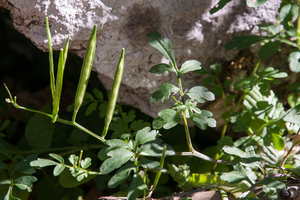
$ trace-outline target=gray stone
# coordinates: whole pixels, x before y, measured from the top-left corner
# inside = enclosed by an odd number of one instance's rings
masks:
[[[185,1],[175,0],[171,1],[165,0],[133,0],[129,1],[107,0],[25,0],[0,0],[0,6],[10,10],[15,27],[35,44],[39,48],[44,51],[48,50],[46,33],[45,18],[49,17],[50,27],[53,40],[53,49],[58,50],[64,47],[66,39],[70,34],[70,51],[74,52],[83,57],[88,40],[94,24],[98,25],[97,48],[94,61],[93,70],[97,72],[101,81],[107,89],[110,89],[122,47],[126,49],[124,74],[122,84],[122,91],[127,90],[123,102],[139,109],[146,114],[156,117],[158,112],[162,109],[173,105],[175,101],[171,100],[164,104],[159,102],[151,103],[148,98],[157,88],[160,84],[169,82],[176,84],[176,76],[167,72],[161,75],[151,74],[147,71],[154,65],[161,63],[170,63],[157,50],[147,44],[146,34],[153,30],[160,32],[162,36],[171,39],[175,56],[179,67],[185,60],[195,59],[201,62],[203,67],[208,68],[210,62],[217,61],[224,64],[233,62],[238,54],[236,50],[226,51],[224,45],[231,40],[233,35],[252,34],[259,34],[257,24],[261,22],[275,22],[280,0],[269,1],[257,8],[250,8],[246,6],[246,1],[234,0],[227,4],[223,9],[212,15],[208,12],[219,0],[191,0]],[[193,86],[201,84],[203,76],[191,72],[182,77],[185,90]],[[204,104],[203,108],[209,108],[219,119],[222,109],[222,103],[218,100],[212,104]]]

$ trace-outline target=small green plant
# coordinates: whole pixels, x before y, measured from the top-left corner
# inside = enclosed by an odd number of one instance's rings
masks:
[[[253,189],[260,187],[266,198],[275,199],[279,198],[277,189],[286,190],[285,181],[289,178],[300,176],[299,170],[300,156],[295,154],[294,148],[300,143],[300,107],[297,95],[299,88],[296,83],[288,87],[296,92],[288,100],[290,108],[286,110],[272,90],[270,83],[279,83],[278,79],[287,77],[287,73],[271,68],[259,68],[261,60],[275,53],[281,42],[287,43],[285,38],[289,32],[291,25],[290,15],[294,16],[294,5],[290,1],[281,4],[280,14],[285,30],[280,30],[273,25],[259,26],[271,34],[267,36],[245,36],[236,38],[225,47],[229,49],[236,48],[240,50],[256,42],[265,41],[259,53],[259,60],[250,75],[234,82],[229,79],[222,83],[219,77],[223,67],[217,63],[212,63],[209,69],[201,68],[201,63],[195,60],[185,61],[180,68],[176,64],[171,41],[154,31],[147,34],[149,44],[160,52],[169,60],[170,64],[157,64],[150,69],[150,73],[175,73],[178,85],[168,83],[160,85],[150,98],[152,102],[165,102],[169,100],[174,102],[173,106],[158,113],[159,117],[153,120],[152,124],[136,118],[135,111],[124,112],[121,103],[117,103],[124,65],[125,48],[122,50],[108,102],[101,91],[94,89],[92,94],[86,92],[96,47],[97,26],[95,26],[89,41],[83,63],[74,103],[67,109],[74,112],[70,121],[59,116],[59,105],[62,87],[64,70],[67,57],[69,38],[64,49],[60,51],[56,79],[54,73],[53,57],[48,19],[46,19],[49,52],[50,74],[50,82],[52,98],[52,109],[46,107],[41,111],[27,108],[19,105],[6,86],[9,97],[6,101],[17,108],[35,113],[26,127],[25,137],[32,151],[22,151],[0,139],[0,172],[1,176],[0,185],[6,192],[3,199],[27,199],[34,183],[38,180],[33,174],[38,170],[44,171],[46,167],[53,166],[53,177],[58,177],[59,184],[66,188],[74,188],[95,178],[114,173],[108,180],[107,187],[114,188],[125,184],[127,199],[133,200],[141,196],[145,199],[156,191],[162,173],[170,175],[177,181],[183,190],[189,190],[195,187],[206,187],[220,191],[225,200],[228,192],[240,199],[258,199]],[[217,123],[211,111],[199,109],[198,105],[207,101],[214,101],[219,94],[223,97],[224,111],[222,117],[225,121],[218,144],[212,148],[213,156],[208,156],[194,148],[188,124],[189,120],[202,130],[216,127]],[[171,129],[181,122],[183,125],[188,151],[178,152],[159,138],[159,129]],[[86,105],[85,116],[91,115],[97,110],[101,118],[105,118],[101,133],[93,132],[76,122],[79,109]],[[186,156],[198,158],[199,163],[209,163],[211,171],[203,170],[192,172],[190,166],[168,163],[168,169],[165,168],[165,156]],[[60,146],[51,148],[56,122],[77,128],[68,132],[68,142],[76,146]],[[206,77],[203,82],[204,86],[184,87],[181,77],[190,72],[199,73]],[[248,135],[234,141],[226,135],[229,123],[233,125],[233,131]],[[84,156],[85,149],[102,149],[95,155]],[[4,122],[0,127],[0,137],[6,136],[2,132],[10,122]],[[237,95],[228,95],[226,91],[231,85]],[[98,143],[90,144],[86,136],[90,136]],[[218,9],[222,8],[228,1],[221,0]],[[77,200],[83,193],[73,190]],[[257,1],[256,7],[266,1]],[[49,183],[53,180],[45,173]],[[292,45],[299,49],[298,42]],[[94,164],[101,160],[100,167]],[[52,153],[57,151],[65,151],[62,153]],[[229,106],[235,100],[235,105]],[[50,155],[41,154],[46,152]],[[81,144],[87,142],[86,146]]]

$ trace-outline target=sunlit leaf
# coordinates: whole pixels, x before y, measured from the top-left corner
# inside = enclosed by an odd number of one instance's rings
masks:
[[[136,140],[136,145],[140,145],[150,141],[153,141],[157,138],[159,134],[157,130],[154,130],[150,131],[151,129],[150,127],[146,127],[142,129],[137,132],[135,142]]]
[[[213,115],[212,113],[206,110],[201,110],[201,113],[196,113],[191,117],[191,121],[195,123],[197,127],[201,128],[199,129],[206,130],[207,128],[207,126],[212,127],[216,127],[216,120],[210,117],[214,116]]]
[[[179,75],[181,75],[191,71],[199,70],[201,69],[201,65],[200,67],[201,63],[199,61],[195,60],[187,60],[189,61],[185,61],[182,65],[179,71]]]
[[[195,100],[199,102],[199,103],[203,103],[206,101],[204,100],[211,101],[215,100],[215,97],[213,93],[209,91],[208,90],[207,88],[200,86],[196,86],[192,88],[187,92],[186,91],[186,96],[187,94],[190,98]]]
[[[248,6],[251,7],[256,7],[260,6],[266,2],[268,0],[248,0],[246,1]]]
[[[21,189],[22,190],[28,190],[26,191],[30,192],[33,190],[31,189],[33,185],[32,184],[32,183],[37,181],[37,177],[36,179],[34,176],[22,176],[18,178],[13,180],[14,185]]]

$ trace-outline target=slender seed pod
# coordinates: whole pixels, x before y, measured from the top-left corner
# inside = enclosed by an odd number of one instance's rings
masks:
[[[75,122],[76,116],[81,105],[83,101],[86,90],[88,83],[92,67],[94,57],[96,46],[96,42],[97,26],[95,25],[93,29],[93,31],[88,43],[87,48],[83,62],[79,81],[75,97],[74,108],[74,110],[72,120],[73,124]]]
[[[55,122],[58,116],[59,106],[61,94],[63,81],[63,75],[65,67],[65,65],[67,57],[69,42],[69,36],[63,50],[61,48],[59,59],[57,72],[55,89],[55,93],[53,103],[52,122],[53,123]]]
[[[116,102],[117,102],[118,94],[122,79],[124,66],[124,60],[125,50],[123,47],[121,54],[117,68],[115,74],[111,92],[110,91],[110,96],[106,112],[104,128],[102,134],[103,139],[106,135],[108,130],[108,128],[112,119],[115,108]]]
[[[51,35],[49,25],[48,17],[46,17],[47,36],[48,40],[49,56],[50,75],[50,83],[52,98],[54,101],[55,85],[54,70],[53,57],[53,53],[51,39]]]

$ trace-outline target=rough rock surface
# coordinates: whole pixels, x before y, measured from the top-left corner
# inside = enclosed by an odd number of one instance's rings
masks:
[[[94,24],[98,25],[98,33],[97,48],[94,61],[93,69],[99,74],[99,78],[106,88],[110,88],[120,53],[122,48],[126,48],[125,63],[122,90],[127,90],[123,102],[133,106],[155,118],[160,110],[173,104],[172,99],[165,104],[149,102],[149,97],[160,84],[168,82],[176,84],[176,78],[173,74],[165,73],[161,75],[150,74],[148,70],[154,65],[162,62],[169,63],[158,51],[147,44],[146,34],[153,30],[160,32],[162,36],[170,38],[173,44],[174,53],[179,67],[185,60],[195,59],[201,62],[203,67],[208,67],[211,61],[216,61],[224,63],[229,63],[237,59],[238,52],[234,50],[230,51],[225,51],[224,45],[231,40],[233,35],[252,34],[258,34],[257,24],[261,22],[275,22],[280,0],[269,1],[259,8],[247,8],[245,1],[233,0],[212,16],[209,11],[219,0],[211,0],[199,1],[193,0],[185,1],[151,0],[133,0],[129,1],[107,0],[28,0],[24,1],[16,0],[0,0],[0,6],[10,10],[14,25],[18,30],[31,40],[36,46],[44,51],[48,51],[45,21],[45,16],[49,17],[50,27],[53,40],[53,49],[58,50],[63,47],[67,37],[70,33],[70,51],[74,52],[83,57],[88,40]],[[188,88],[200,84],[203,77],[194,73],[189,73],[183,77],[183,88]],[[211,111],[215,111],[222,107],[222,104],[211,106],[207,105]],[[218,119],[221,114],[214,113]]]

